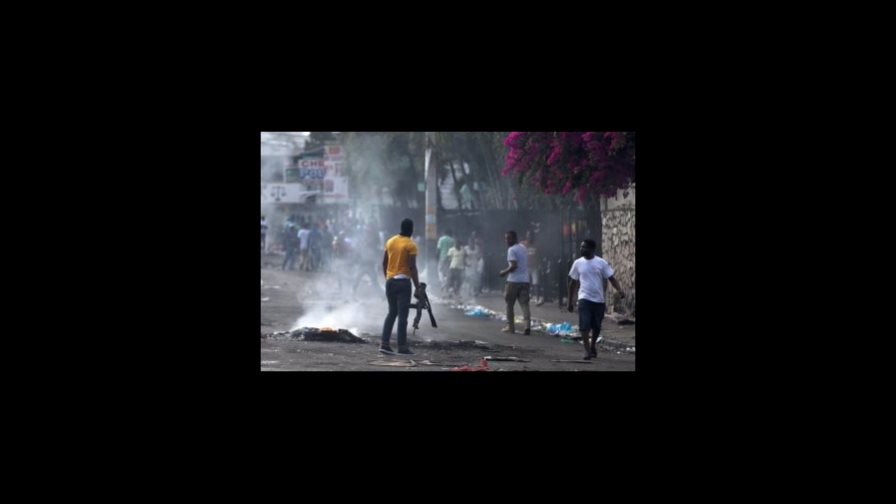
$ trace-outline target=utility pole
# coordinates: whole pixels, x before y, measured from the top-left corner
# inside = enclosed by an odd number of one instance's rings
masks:
[[[438,274],[433,272],[437,270],[437,262],[432,259],[436,253],[437,227],[437,171],[434,165],[432,155],[434,144],[434,132],[426,132],[425,137],[425,177],[426,181],[425,202],[425,236],[424,257],[426,273],[426,283],[431,288],[434,284],[433,279],[438,278]]]

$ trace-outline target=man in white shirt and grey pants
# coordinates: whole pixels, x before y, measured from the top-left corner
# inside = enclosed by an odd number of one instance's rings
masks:
[[[528,254],[526,248],[517,242],[517,233],[513,230],[505,232],[505,240],[509,248],[507,253],[508,267],[498,273],[501,277],[508,275],[505,293],[505,300],[507,304],[507,313],[508,325],[502,331],[515,334],[514,305],[518,299],[522,308],[526,327],[523,334],[529,335],[531,328],[531,320],[529,302],[529,287]]]

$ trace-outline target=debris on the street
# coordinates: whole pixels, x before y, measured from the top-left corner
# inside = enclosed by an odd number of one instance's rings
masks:
[[[552,362],[565,363],[581,363],[590,364],[594,361],[588,360],[573,360],[559,359],[557,360],[552,360]]]
[[[490,348],[490,344],[488,342],[477,340],[458,340],[457,345],[460,346],[471,346],[477,348],[482,348],[486,349]]]
[[[566,337],[561,337],[560,340],[560,342],[566,344],[570,344],[574,343],[574,340]]]
[[[261,364],[262,366],[267,365],[271,365],[279,363],[279,361],[273,360],[275,361],[263,360],[262,359]]]
[[[529,362],[529,361],[518,357],[510,356],[485,356],[484,359],[488,361],[504,361],[525,362]]]
[[[265,302],[270,300],[270,298],[269,297],[265,297],[260,299],[262,300],[260,301]]]
[[[435,362],[428,360],[424,360],[419,362],[419,364],[428,366],[449,367],[463,366],[466,363],[449,363]]]
[[[556,336],[567,336],[575,335],[578,331],[577,326],[573,326],[568,322],[562,322],[564,323],[553,324],[549,324],[545,327],[548,333]]]
[[[450,371],[490,371],[487,361],[484,358],[482,358],[478,367],[471,367],[467,365],[450,369]]]
[[[415,361],[411,360],[404,361],[406,360],[389,361],[380,360],[376,361],[371,361],[367,364],[380,366],[399,367],[416,367],[417,365]]]
[[[485,317],[491,317],[495,316],[495,312],[481,306],[476,306],[464,312],[464,314],[468,316]]]
[[[324,328],[320,329],[312,327],[304,327],[291,331],[279,331],[267,334],[262,333],[262,338],[278,340],[295,339],[305,341],[320,341],[335,342],[358,343],[368,343],[367,339],[356,336],[349,331],[345,329]]]
[[[305,327],[292,332],[292,337],[307,341],[327,341],[336,342],[359,343],[365,343],[368,341],[357,336],[345,329],[338,329],[327,327],[321,328]]]

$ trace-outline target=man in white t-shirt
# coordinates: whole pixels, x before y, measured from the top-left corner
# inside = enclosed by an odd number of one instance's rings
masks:
[[[625,294],[614,276],[614,271],[607,261],[602,258],[595,256],[596,244],[593,240],[587,239],[582,242],[580,249],[581,257],[574,262],[569,273],[568,300],[568,312],[574,312],[573,297],[577,290],[577,294],[579,317],[579,326],[585,348],[584,360],[589,360],[597,355],[596,348],[606,307],[603,286],[603,280],[608,280],[623,298]],[[589,346],[589,334],[593,330],[593,337]]]
[[[300,242],[299,247],[299,269],[302,271],[306,271],[310,270],[310,262],[308,259],[308,248],[310,232],[308,225],[303,222],[298,232],[298,237]]]
[[[452,296],[460,297],[460,292],[466,260],[466,256],[460,239],[456,239],[454,247],[448,251],[449,269],[449,277],[448,288]]]
[[[529,287],[528,254],[525,248],[517,242],[517,233],[513,230],[505,232],[505,240],[508,246],[508,251],[507,255],[508,267],[498,273],[501,277],[508,275],[505,292],[505,296],[508,325],[502,331],[515,334],[514,306],[518,299],[522,308],[526,327],[523,334],[529,335],[531,328],[531,320],[529,304]]]

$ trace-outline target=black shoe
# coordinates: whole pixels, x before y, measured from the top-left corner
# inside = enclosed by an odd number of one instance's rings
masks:
[[[590,352],[586,352],[583,358],[583,360],[591,360],[592,356]]]
[[[530,335],[530,329],[528,328],[526,328],[523,333],[525,335]]]
[[[403,349],[399,349],[398,354],[405,355],[413,355],[414,353],[409,348],[405,348]]]
[[[384,346],[380,345],[379,352],[385,354],[391,355],[395,355],[396,353],[387,345],[388,346]]]
[[[596,358],[597,356],[597,352],[595,348],[593,346],[590,351],[590,356]]]

